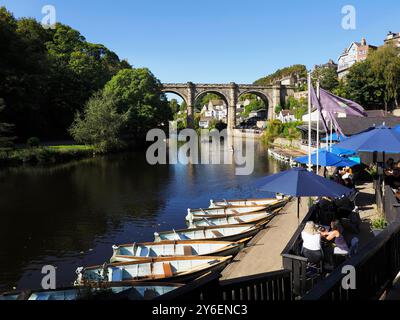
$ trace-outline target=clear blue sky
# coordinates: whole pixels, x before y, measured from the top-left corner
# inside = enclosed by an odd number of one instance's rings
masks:
[[[30,16],[42,20],[41,7],[50,3],[57,9],[57,21],[67,24],[80,31],[89,42],[101,43],[113,50],[122,58],[126,58],[135,67],[148,67],[162,82],[199,82],[222,83],[233,81],[240,83],[249,83],[282,67],[298,63],[305,64],[310,68],[315,64],[324,63],[330,58],[336,60],[341,51],[353,41],[359,41],[364,35],[368,42],[375,45],[381,45],[386,34],[390,30],[396,32],[400,31],[400,0],[348,0],[344,1],[330,0],[283,0],[279,1],[259,0],[236,1],[230,0],[149,0],[145,1],[131,0],[106,1],[84,0],[0,0],[0,5],[4,5],[18,17]],[[356,30],[345,30],[341,28],[342,6],[352,4],[357,10]]]

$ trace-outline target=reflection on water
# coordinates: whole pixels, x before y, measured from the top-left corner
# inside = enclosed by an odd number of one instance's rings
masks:
[[[41,269],[43,265],[50,264],[57,267],[57,286],[70,285],[75,277],[74,272],[77,266],[103,263],[109,259],[112,253],[111,246],[116,243],[127,243],[137,241],[153,241],[153,232],[174,228],[186,227],[184,219],[188,207],[201,207],[208,206],[210,198],[232,198],[266,196],[252,188],[249,184],[257,177],[276,172],[283,168],[280,164],[268,158],[264,147],[256,143],[255,171],[249,176],[236,176],[234,165],[148,165],[145,158],[145,152],[129,153],[84,160],[53,167],[10,168],[0,171],[0,207],[1,212],[0,235],[0,288],[39,288],[42,276]]]

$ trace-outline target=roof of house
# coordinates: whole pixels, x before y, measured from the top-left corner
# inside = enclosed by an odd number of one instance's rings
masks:
[[[249,113],[255,113],[264,112],[268,111],[264,108],[256,110],[255,110]]]
[[[359,133],[368,129],[372,127],[377,126],[384,124],[387,126],[392,127],[396,126],[400,124],[400,118],[392,115],[386,116],[378,116],[358,117],[336,118],[338,124],[346,136],[350,136]],[[306,123],[305,125],[297,126],[300,130],[308,132],[308,126]],[[317,123],[315,120],[311,125],[313,131],[316,131]],[[319,128],[321,133],[325,133],[322,122],[321,120]]]
[[[201,116],[200,121],[211,121],[215,119],[212,117],[202,117]]]
[[[225,105],[225,101],[222,99],[213,99],[209,101],[209,105],[210,104],[214,106],[223,106]]]
[[[282,115],[284,116],[291,115],[295,115],[289,110],[288,110],[284,109],[286,110],[281,110]]]

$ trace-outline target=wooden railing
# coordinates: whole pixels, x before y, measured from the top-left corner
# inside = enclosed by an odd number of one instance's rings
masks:
[[[386,289],[388,289],[397,274],[400,270],[400,222],[395,222],[390,225],[371,241],[356,255],[345,262],[337,268],[326,278],[315,285],[303,298],[303,300],[365,300],[378,299]],[[342,271],[344,266],[352,266],[355,268],[356,284],[356,289],[344,289],[342,285],[342,280],[345,275]]]
[[[294,296],[302,296],[310,286],[310,281],[308,281],[306,277],[307,259],[301,255],[302,241],[301,237],[301,233],[304,228],[306,222],[315,218],[315,206],[312,206],[300,224],[284,249],[281,254],[283,262],[284,269],[291,271],[291,283]],[[312,281],[311,285],[314,283]]]
[[[278,270],[280,271],[266,273],[229,280],[220,281],[220,297],[224,301],[258,301],[262,300],[275,301],[287,301],[292,299],[291,274],[289,270]]]
[[[383,213],[388,223],[390,224],[400,220],[400,204],[395,195],[391,187],[386,185],[385,188],[383,203]]]
[[[156,298],[155,300],[201,301],[286,301],[292,299],[291,274],[289,270],[278,270],[280,271],[266,273],[226,280],[219,281],[220,274],[216,273],[210,273],[180,288],[174,290],[162,296]]]

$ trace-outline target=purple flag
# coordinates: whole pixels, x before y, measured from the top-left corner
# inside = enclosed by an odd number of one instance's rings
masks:
[[[355,102],[344,98],[339,97],[321,88],[320,91],[320,102],[323,107],[323,109],[329,112],[335,113],[336,112],[345,113],[348,115],[359,116],[363,117],[367,116],[363,107]]]
[[[326,121],[322,113],[322,108],[319,100],[317,97],[313,86],[311,82],[310,86],[311,100],[312,105],[313,105],[319,110],[320,114],[320,118],[322,121],[323,126],[326,132],[328,130]]]

